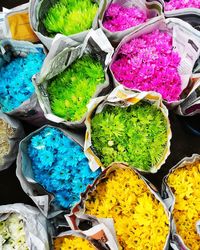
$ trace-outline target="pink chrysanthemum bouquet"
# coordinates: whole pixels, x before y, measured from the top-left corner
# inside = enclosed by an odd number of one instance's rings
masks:
[[[137,26],[143,23],[147,20],[147,14],[146,10],[144,10],[136,6],[130,6],[132,7],[124,6],[119,3],[111,3],[108,7],[105,13],[103,21],[103,27],[112,32],[121,31],[128,29],[132,27]]]
[[[165,101],[168,103],[179,103],[185,96],[182,95],[184,89],[188,87],[194,64],[200,53],[198,47],[200,44],[197,38],[200,38],[200,33],[195,30],[188,24],[181,20],[175,19],[168,19],[168,21],[161,19],[156,22],[152,22],[132,33],[128,36],[124,38],[116,50],[110,68],[115,84],[117,85],[121,84],[129,89],[143,91],[154,91],[160,93]]]
[[[104,11],[99,13],[98,20],[99,18],[99,25],[105,33],[108,38],[114,46],[117,46],[124,36],[144,25],[152,20],[158,16],[162,14],[163,5],[159,1],[149,2],[145,0],[130,0],[132,1],[126,0],[103,0],[104,7]]]
[[[195,8],[199,9],[200,7],[200,1],[198,0],[171,0],[167,2],[165,2],[165,10],[168,11],[176,10],[180,9],[191,8]]]

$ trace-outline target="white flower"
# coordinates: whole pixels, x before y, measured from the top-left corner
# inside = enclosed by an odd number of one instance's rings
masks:
[[[5,220],[0,222],[0,249],[5,250],[13,250],[11,249],[20,250],[28,250],[28,247],[26,243],[26,238],[24,228],[24,223],[23,219],[19,214],[13,213]]]

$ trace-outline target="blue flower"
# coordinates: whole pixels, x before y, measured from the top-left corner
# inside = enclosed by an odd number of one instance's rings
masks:
[[[0,106],[3,112],[9,112],[15,109],[20,106],[23,102],[27,100],[32,96],[35,91],[34,87],[32,83],[32,76],[38,72],[39,72],[45,57],[45,55],[42,50],[38,50],[38,53],[30,53],[25,57],[17,57],[12,59],[12,61],[5,65],[0,68]]]
[[[83,152],[82,148],[77,144],[66,136],[61,130],[54,128],[50,127],[46,127],[32,137],[29,142],[28,149],[28,154],[30,158],[32,163],[32,167],[36,181],[41,185],[49,192],[53,193],[55,197],[54,203],[64,208],[71,209],[75,203],[79,202],[80,194],[85,191],[88,185],[93,183],[96,178],[97,178],[101,171],[92,172],[89,167],[87,159]]]

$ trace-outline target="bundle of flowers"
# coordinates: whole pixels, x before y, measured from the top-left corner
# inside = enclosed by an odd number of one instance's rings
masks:
[[[168,215],[159,197],[148,187],[146,183],[136,171],[122,164],[116,164],[116,163],[109,167],[99,179],[92,191],[87,193],[87,197],[84,203],[86,213],[100,218],[113,218],[117,237],[121,249],[163,249],[167,246],[169,231],[170,233]]]
[[[54,241],[54,250],[70,250],[68,249],[75,250],[93,250],[95,249],[93,245],[86,239],[79,237],[70,235],[70,236],[61,237],[57,237]]]
[[[98,4],[94,2],[91,0],[58,0],[54,5],[47,10],[47,14],[45,16],[43,20],[43,23],[46,29],[51,36],[53,36],[57,33],[59,33],[69,36],[67,35],[72,35],[90,29],[92,26],[92,24],[98,9]]]
[[[199,9],[200,7],[200,1],[198,0],[185,0],[187,1],[181,0],[168,0],[170,1],[165,1],[164,7],[165,5],[165,11],[169,11],[181,9],[188,8],[195,8]]]
[[[145,102],[141,102],[133,106],[123,108],[116,106],[106,106],[101,113],[95,115],[91,122],[92,136],[92,144],[97,154],[100,158],[102,163],[106,166],[115,161],[122,162],[126,162],[132,166],[147,171],[160,160],[166,147],[167,139],[167,123],[163,113],[154,106]]]
[[[22,103],[31,98],[35,90],[32,81],[32,76],[37,73],[40,69],[42,65],[45,55],[41,48],[36,48],[38,52],[31,52],[24,56],[13,57],[10,62],[0,68],[0,80],[1,78],[0,87],[0,107],[3,112],[10,112],[14,110],[19,107]]]
[[[14,129],[12,128],[10,124],[6,123],[3,119],[0,119],[0,165],[2,165],[4,161],[4,159],[3,161],[4,156],[8,154],[10,149],[9,140],[12,136],[13,138],[14,133]]]
[[[0,245],[2,248],[3,249],[14,249],[27,250],[29,249],[26,242],[26,239],[24,227],[24,223],[23,218],[19,215],[21,214],[13,213],[11,214],[10,214],[8,218],[2,221],[0,221]]]
[[[52,193],[54,196],[52,203],[59,208],[71,209],[80,199],[80,194],[85,191],[88,185],[92,184],[95,179],[99,175],[100,171],[92,172],[89,167],[87,158],[85,156],[81,147],[72,140],[68,138],[64,132],[60,129],[48,126],[45,126],[23,140],[20,145],[20,155],[23,151],[21,163],[18,162],[18,166],[22,169],[24,177],[26,177],[27,168],[32,170],[33,174],[32,179],[39,184],[48,192]],[[22,183],[23,181],[23,177],[18,177]],[[24,158],[29,159],[25,163]]]
[[[176,101],[180,99],[180,95],[182,91],[181,86],[181,78],[178,71],[178,67],[181,59],[178,53],[173,50],[172,41],[173,41],[172,36],[169,32],[156,29],[150,33],[139,36],[141,37],[134,38],[127,42],[122,45],[117,53],[117,56],[111,66],[111,71],[113,72],[114,76],[119,83],[131,89],[135,89],[143,91],[155,91],[161,94],[164,100],[168,102]]]
[[[28,250],[32,249],[39,250],[49,250],[49,245],[47,231],[47,226],[45,217],[39,212],[39,210],[34,207],[24,204],[19,203],[15,204],[11,204],[0,206],[0,249],[5,250],[9,250],[13,249],[20,250]]]
[[[168,154],[170,135],[170,130],[169,121],[167,117],[167,110],[163,105],[158,104],[161,97],[154,94],[150,95],[130,92],[125,90],[120,86],[113,91],[110,95],[112,97],[105,97],[104,103],[100,98],[100,103],[95,111],[98,101],[98,97],[89,111],[89,116],[86,123],[87,128],[85,148],[87,154],[88,145],[92,145],[92,146],[87,155],[92,162],[93,156],[90,151],[92,150],[99,159],[103,166],[107,166],[113,162],[126,162],[131,166],[143,171],[152,172],[156,172],[159,168]],[[87,143],[87,138],[91,138],[91,142]],[[120,99],[117,98],[124,95],[124,97]]]
[[[198,250],[200,245],[199,228],[200,220],[199,222],[200,214],[200,190],[199,186],[200,180],[200,155],[194,155],[193,157],[184,159],[173,168],[165,179],[165,182],[168,186],[173,194],[174,201],[173,204],[170,204],[173,216],[176,229],[176,233],[181,237],[186,247],[193,250]]]
[[[123,5],[119,3],[111,3],[108,7],[105,13],[103,21],[103,27],[112,32],[121,31],[125,30],[138,25],[145,22],[147,19],[147,15],[146,11],[143,10],[136,6],[132,6],[128,7]]]
[[[73,122],[82,120],[87,110],[87,105],[91,99],[95,94],[99,85],[104,83],[105,78],[104,74],[104,70],[100,62],[90,56],[85,54],[83,57],[77,60],[61,73],[50,80],[47,87],[47,92],[49,96],[50,104],[53,113],[61,118],[64,118],[65,120]]]
[[[7,115],[0,112],[0,170],[3,170],[9,167],[13,162],[16,158],[17,154],[18,145],[20,141],[24,136],[24,132],[22,127],[20,123],[16,120],[12,118]]]

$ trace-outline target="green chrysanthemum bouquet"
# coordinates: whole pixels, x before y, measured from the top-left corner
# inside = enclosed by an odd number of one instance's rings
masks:
[[[98,4],[91,0],[59,0],[59,1],[49,9],[43,21],[43,23],[46,29],[51,36],[53,36],[57,33],[60,33],[68,36],[71,35],[90,29],[92,26],[92,24],[98,9]]]
[[[87,110],[86,106],[95,93],[98,85],[104,82],[104,71],[102,66],[100,62],[93,58],[89,55],[85,55],[76,61],[68,68],[60,74],[53,78],[50,82],[47,88],[47,91],[49,95],[49,98],[52,111],[54,114],[69,121],[78,121],[82,119]]]
[[[82,44],[60,35],[55,40],[46,59],[40,72],[36,77],[35,84],[35,88],[39,103],[44,113],[44,116],[50,121],[64,124],[72,128],[83,127],[87,111],[87,105],[93,97],[104,95],[108,93],[112,86],[106,73],[107,69],[112,57],[113,49],[107,38],[101,29],[96,30],[91,30]]]
[[[124,162],[142,171],[156,173],[169,154],[169,143],[171,136],[168,114],[166,107],[162,104],[160,96],[153,93],[136,93],[127,91],[122,88],[118,87],[108,96],[104,100],[96,98],[96,102],[93,101],[94,105],[90,107],[86,121],[87,128],[85,146],[85,153],[91,161],[91,167],[94,169],[100,166],[105,167],[109,166],[112,162]]]

